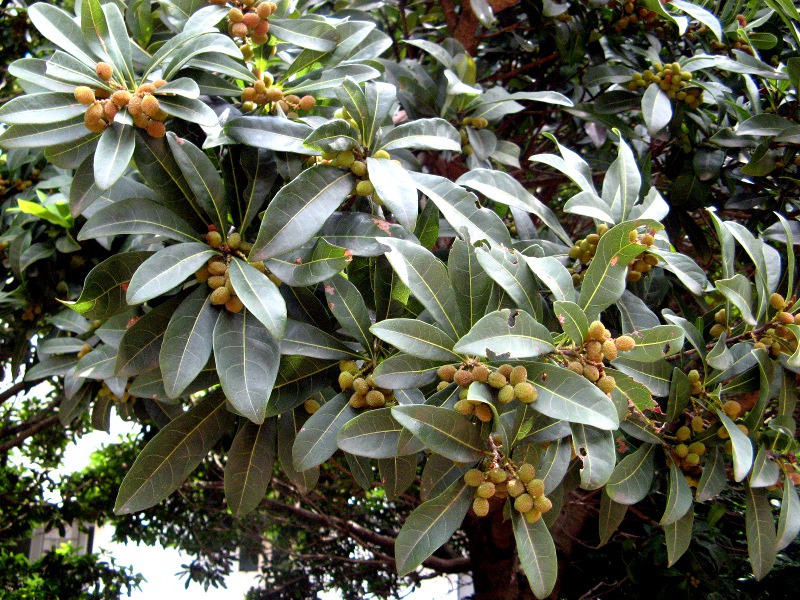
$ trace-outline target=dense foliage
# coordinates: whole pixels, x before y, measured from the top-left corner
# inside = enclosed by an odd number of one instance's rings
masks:
[[[48,42],[7,67],[22,93],[0,106],[5,199],[1,239],[8,270],[0,294],[3,360],[17,382],[7,398],[46,378],[54,384],[53,402],[28,415],[15,403],[14,425],[0,430],[1,451],[23,446],[36,458],[35,436],[58,420],[70,431],[107,427],[112,412],[143,424],[142,438],[108,451],[62,493],[103,520],[111,486],[117,489],[114,520],[121,538],[178,543],[198,557],[187,569],[189,578],[217,585],[239,551],[265,554],[265,597],[309,597],[318,590],[340,586],[348,597],[387,596],[431,573],[471,572],[477,598],[581,595],[593,588],[630,597],[650,595],[639,574],[658,569],[663,594],[744,594],[743,548],[756,581],[795,562],[790,546],[800,530],[796,421],[800,323],[794,245],[800,232],[796,220],[800,16],[791,1],[755,2],[482,0],[437,3],[220,0],[83,0],[73,13],[44,2],[27,7],[29,23]],[[568,566],[589,574],[590,585],[558,576]],[[576,546],[582,540],[616,544],[590,553]],[[759,591],[781,594],[776,574]]]

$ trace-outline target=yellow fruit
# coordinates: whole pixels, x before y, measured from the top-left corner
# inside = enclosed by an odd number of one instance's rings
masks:
[[[113,75],[113,67],[107,63],[103,62],[96,63],[96,72],[99,77],[105,81],[109,81]]]
[[[477,517],[484,517],[488,515],[490,507],[489,501],[485,498],[481,497],[478,497],[473,500],[472,508]]]
[[[472,372],[464,369],[460,369],[456,371],[453,377],[453,381],[460,386],[464,388],[468,387],[473,381],[473,377]]]
[[[688,378],[691,383],[696,383],[700,381],[700,376],[699,371],[692,369],[688,374]]]
[[[710,329],[709,332],[711,336],[717,338],[721,336],[726,330],[725,326],[719,323],[715,323]]]
[[[496,488],[493,482],[485,481],[479,485],[476,491],[476,496],[483,498],[489,498],[495,495]]]
[[[74,96],[76,100],[82,104],[87,105],[92,105],[95,101],[95,96],[94,91],[90,88],[86,86],[77,86],[74,91]]]
[[[372,194],[375,190],[373,184],[368,180],[362,180],[357,183],[355,190],[358,195],[362,196],[366,196]]]
[[[740,403],[734,400],[730,400],[725,402],[723,406],[723,410],[727,416],[728,416],[732,419],[737,419],[742,413],[742,407]]]
[[[206,240],[209,245],[213,248],[219,248],[222,243],[222,238],[221,234],[217,231],[210,231],[206,236]]]
[[[370,386],[364,378],[359,377],[354,379],[353,383],[353,387],[356,392],[362,394],[366,395],[370,390]]]
[[[390,155],[387,151],[383,150],[379,150],[373,154],[373,158],[377,158],[390,159]]]
[[[353,386],[354,377],[352,373],[345,371],[339,373],[338,380],[338,384],[341,390],[347,390],[352,388]]]
[[[490,374],[486,382],[492,387],[496,389],[501,389],[508,384],[506,376],[499,372],[499,370]]]
[[[493,413],[491,409],[488,404],[480,403],[475,406],[474,411],[475,416],[482,422],[489,423],[493,418]]]
[[[482,364],[473,367],[472,374],[475,381],[483,382],[483,383],[487,382],[489,377],[492,371],[484,365]]]
[[[453,382],[456,371],[455,366],[451,365],[443,365],[437,370],[437,374],[440,379],[444,382]]]
[[[488,476],[489,480],[496,484],[505,482],[508,476],[507,472],[501,468],[493,468],[488,472]]]
[[[455,411],[464,416],[468,416],[474,413],[475,405],[471,402],[465,399],[461,399],[455,403],[454,407],[453,407]]]
[[[783,324],[794,324],[794,315],[788,312],[782,311],[777,314],[776,316],[779,322]]]
[[[688,446],[688,450],[690,454],[695,454],[699,456],[703,455],[705,453],[706,449],[705,445],[701,442],[697,441],[692,443]]]
[[[538,399],[538,392],[534,386],[526,381],[514,385],[514,393],[521,403],[531,403]]]
[[[518,497],[520,495],[525,493],[525,484],[518,479],[513,479],[506,484],[506,490],[511,497],[514,498]]]
[[[542,513],[534,508],[528,512],[524,513],[525,518],[528,523],[531,524],[538,522],[542,518]]]
[[[515,392],[514,387],[510,385],[506,385],[498,391],[498,400],[502,403],[506,404],[514,400],[515,396]]]
[[[600,374],[599,370],[596,366],[592,365],[585,365],[583,368],[583,376],[587,379],[592,382],[598,381]]]
[[[355,393],[350,397],[349,402],[350,406],[357,409],[366,406],[366,396],[363,394]]]
[[[361,161],[353,161],[350,167],[351,172],[358,177],[364,177],[367,173],[367,167],[365,163]]]
[[[692,418],[690,425],[692,430],[698,433],[704,431],[704,425],[703,420],[701,416],[696,416]]]
[[[691,432],[690,428],[686,426],[681,426],[676,432],[676,437],[680,442],[687,441],[691,436]]]
[[[343,360],[339,362],[339,366],[340,372],[348,372],[355,376],[359,371],[357,363],[353,360]]]
[[[518,469],[518,475],[519,479],[523,484],[527,484],[532,481],[533,481],[536,473],[536,471],[533,465],[528,463],[523,463]]]
[[[696,454],[692,453],[689,453],[684,459],[686,463],[690,466],[696,466],[698,465],[700,461],[700,457]]]
[[[225,308],[230,312],[236,314],[240,313],[244,308],[242,301],[237,297],[231,297],[225,304]]]
[[[309,95],[307,95],[299,99],[298,105],[300,109],[305,110],[311,110],[315,107],[316,103],[315,98]]]
[[[154,121],[147,126],[146,130],[149,135],[154,138],[163,138],[166,134],[166,129],[164,123],[158,121]]]
[[[526,484],[526,489],[535,499],[540,497],[544,495],[544,484],[543,480],[539,479],[534,479]]]
[[[786,306],[786,302],[784,298],[781,294],[777,293],[771,294],[769,302],[771,307],[776,310],[783,310]]]
[[[616,381],[614,377],[610,376],[603,376],[597,381],[597,385],[603,393],[610,394],[616,387]]]
[[[220,287],[213,290],[210,296],[210,300],[211,304],[216,305],[223,305],[227,303],[230,299],[230,293],[226,287]]]
[[[682,444],[678,444],[675,448],[675,453],[678,457],[683,458],[685,458],[688,454],[689,453],[688,448],[686,444],[680,443]]]
[[[320,406],[319,402],[315,399],[310,398],[304,401],[304,406],[305,409],[308,414],[313,414],[319,410]]]
[[[609,339],[604,341],[602,345],[602,353],[605,360],[612,361],[616,359],[618,355],[618,351],[616,345],[614,341]]]
[[[598,321],[593,321],[589,326],[587,336],[587,340],[595,340],[600,342],[604,341],[605,327],[602,322]]]
[[[464,476],[464,482],[468,485],[472,487],[477,487],[483,483],[485,478],[484,476],[484,472],[478,469],[473,468],[467,471]]]
[[[635,347],[636,343],[633,337],[627,335],[623,335],[615,339],[615,343],[617,350],[622,351],[627,351],[631,350]]]
[[[217,289],[225,286],[226,281],[224,276],[220,275],[213,275],[209,277],[207,282],[209,287],[213,289]]]
[[[552,508],[552,501],[544,495],[534,498],[534,505],[535,509],[542,513],[549,512]]]
[[[716,312],[714,316],[716,323],[720,324],[725,325],[727,321],[727,314],[725,309],[723,308]]]
[[[534,499],[531,495],[527,493],[523,493],[517,497],[514,502],[514,507],[518,512],[525,513],[531,510],[534,506]]]

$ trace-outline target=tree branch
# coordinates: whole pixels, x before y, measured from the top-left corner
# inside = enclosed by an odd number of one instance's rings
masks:
[[[305,521],[333,527],[385,549],[393,550],[395,542],[395,538],[383,535],[347,520],[336,517],[324,515],[296,506],[286,504],[270,499],[264,499],[264,504],[269,508],[290,513]],[[470,558],[462,557],[447,559],[431,556],[421,564],[439,573],[460,573],[470,571]],[[389,556],[389,560],[394,561]]]
[[[45,429],[58,421],[58,415],[53,415],[32,425],[27,429],[23,431],[13,439],[0,444],[0,454],[7,452],[11,449],[20,445],[28,438]]]

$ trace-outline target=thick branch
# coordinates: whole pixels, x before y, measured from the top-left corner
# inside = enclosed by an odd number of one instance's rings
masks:
[[[17,383],[0,393],[0,404],[1,404],[14,397],[18,394],[27,391],[31,387],[31,383],[23,381]]]
[[[296,506],[289,505],[269,499],[264,499],[264,505],[275,510],[289,512],[306,521],[336,528],[375,545],[388,550],[394,550],[395,538],[383,535],[352,522],[336,517],[324,515]],[[465,557],[447,559],[431,556],[422,563],[425,567],[440,573],[458,573],[467,572],[470,568],[470,560]]]

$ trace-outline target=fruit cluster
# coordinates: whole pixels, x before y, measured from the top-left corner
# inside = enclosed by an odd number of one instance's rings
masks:
[[[513,505],[515,510],[521,513],[529,523],[534,523],[541,519],[542,515],[552,509],[552,501],[544,495],[545,488],[543,480],[535,478],[536,471],[533,465],[525,463],[516,468],[510,462],[505,469],[496,465],[485,471],[477,468],[471,469],[464,474],[464,482],[468,485],[475,488],[475,496],[472,507],[474,513],[479,517],[486,517],[490,510],[490,498],[494,497],[503,498],[509,497],[514,498]]]
[[[668,97],[684,103],[690,108],[697,109],[703,102],[703,91],[700,87],[694,86],[690,83],[692,79],[692,72],[683,71],[679,63],[675,62],[666,65],[656,62],[651,68],[639,73],[634,73],[631,80],[628,84],[628,89],[634,91],[640,88],[646,88],[654,84],[664,91]]]
[[[586,269],[595,255],[597,247],[601,238],[608,232],[609,226],[605,224],[599,224],[596,231],[597,232],[589,234],[584,238],[576,242],[574,246],[570,249],[568,255],[570,259],[576,261],[568,270],[572,277],[574,287],[579,286],[583,281]]]
[[[104,132],[120,110],[126,107],[136,126],[147,131],[151,137],[160,138],[166,134],[164,122],[168,116],[153,93],[168,82],[164,80],[157,81],[140,85],[134,93],[124,89],[118,89],[110,94],[107,90],[93,89],[87,86],[77,86],[74,91],[74,96],[78,102],[87,106],[84,118],[85,127],[95,133]],[[97,64],[96,73],[106,81],[110,81],[114,71],[110,65],[101,62]]]
[[[245,42],[248,38],[254,45],[262,45],[268,41],[269,21],[270,16],[274,14],[277,9],[277,3],[270,1],[246,0],[229,2],[225,0],[210,0],[211,4],[222,6],[234,5],[230,8],[227,16],[228,26],[228,33],[231,37],[240,39]]]
[[[611,361],[617,358],[619,351],[625,352],[633,349],[636,343],[633,337],[624,334],[614,339],[601,321],[593,321],[590,325],[584,342],[575,352],[565,364],[568,369],[584,377],[593,383],[606,394],[610,395],[616,387],[616,381],[613,376],[605,374],[604,365],[604,360]]]
[[[121,398],[117,397],[107,385],[104,381],[101,387],[97,392],[97,396],[101,398],[107,398],[112,400],[120,404],[125,404],[129,402],[133,402],[135,399],[135,397],[130,395],[128,388],[127,386]]]
[[[42,311],[42,307],[39,305],[27,305],[23,311],[21,318],[24,321],[32,321],[36,320],[36,317],[40,315]]]
[[[82,358],[92,351],[92,347],[89,343],[84,343],[81,348],[78,352],[77,354],[77,358],[80,359]]]
[[[273,79],[269,74],[264,74],[251,85],[243,89],[241,95],[243,112],[250,112],[260,107],[267,107],[267,112],[276,112],[277,108],[290,118],[298,118],[298,110],[311,111],[316,105],[316,99],[312,96],[308,95],[301,97],[291,94],[285,96],[281,89],[272,85]]]
[[[642,5],[637,8],[636,5],[640,3],[629,0],[623,5],[623,14],[615,25],[615,31],[620,32],[632,25],[636,25],[642,22],[649,29],[654,25],[659,18],[659,14]]]
[[[381,388],[376,385],[372,373],[365,375],[354,360],[344,360],[339,362],[340,373],[338,379],[338,383],[342,391],[354,390],[349,400],[350,406],[357,409],[364,408],[380,408],[396,404],[393,390]]]
[[[494,370],[479,361],[472,360],[457,367],[453,365],[445,365],[439,368],[437,372],[440,382],[437,389],[441,390],[454,382],[461,388],[459,392],[459,399],[454,406],[455,410],[465,416],[474,415],[482,422],[492,421],[493,413],[489,405],[485,402],[468,399],[468,388],[474,381],[485,383],[495,391],[497,401],[504,404],[510,403],[515,399],[522,403],[527,404],[536,401],[538,397],[538,391],[528,380],[527,368],[520,365],[513,367],[508,364],[504,364]]]
[[[236,313],[241,312],[244,307],[241,301],[237,296],[234,288],[230,280],[228,265],[225,258],[221,254],[211,258],[195,275],[199,282],[205,282],[212,291],[209,297],[211,304],[218,306],[223,305],[229,312]]]
[[[357,150],[348,150],[341,152],[323,152],[322,157],[322,163],[327,164],[344,169],[349,169],[357,179],[354,187],[352,193],[359,196],[373,196],[373,201],[382,206],[382,203],[375,192],[374,184],[370,181],[365,157]],[[383,150],[378,150],[372,156],[373,158],[386,159],[390,159],[389,153]]]
[[[465,155],[471,155],[474,150],[469,142],[469,138],[466,127],[470,127],[477,130],[488,127],[489,122],[486,118],[480,117],[466,117],[461,122],[461,127],[459,130],[462,146],[462,150]]]
[[[628,271],[626,277],[627,282],[637,282],[655,266],[660,262],[658,256],[649,253],[645,251],[636,256],[628,265]],[[634,230],[630,235],[629,240],[633,243],[638,243],[650,247],[655,242],[655,238],[651,232],[640,236]]]

